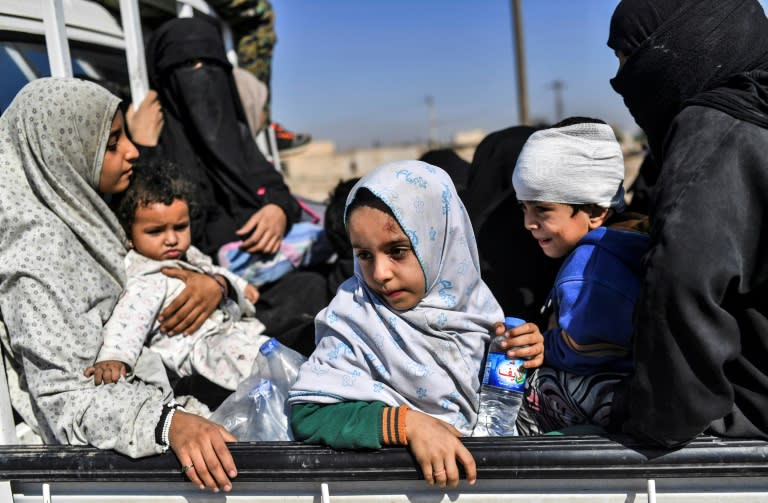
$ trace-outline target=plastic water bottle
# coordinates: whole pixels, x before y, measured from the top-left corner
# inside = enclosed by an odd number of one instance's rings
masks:
[[[291,386],[295,383],[300,366],[306,361],[305,357],[292,349],[279,343],[276,339],[270,337],[260,348],[250,376],[241,382],[233,393],[222,402],[209,419],[222,425],[240,441],[281,441],[294,440],[290,427],[289,409],[286,403]]]
[[[478,420],[472,436],[517,436],[517,430],[515,424],[524,394],[526,371],[524,364],[525,360],[517,358],[509,358],[504,350],[499,347],[499,343],[507,337],[503,335],[493,338],[486,361],[480,393]],[[505,317],[505,329],[513,328],[521,325],[526,321],[513,317]]]
[[[262,378],[270,380],[281,389],[289,389],[297,379],[299,368],[306,360],[304,356],[292,349],[279,343],[275,338],[271,338],[261,346],[258,353],[251,372],[252,375],[259,374]]]

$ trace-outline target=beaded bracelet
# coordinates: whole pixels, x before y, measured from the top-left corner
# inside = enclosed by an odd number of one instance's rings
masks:
[[[175,403],[175,401],[172,401],[164,405],[155,431],[155,439],[158,444],[162,446],[163,452],[167,451],[170,446],[169,439],[168,437],[173,416],[177,410],[186,410],[179,404]]]

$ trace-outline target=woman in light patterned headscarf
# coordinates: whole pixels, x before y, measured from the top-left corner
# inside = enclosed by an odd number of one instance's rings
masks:
[[[94,386],[93,380],[82,376],[82,369],[93,364],[103,341],[102,328],[124,286],[125,235],[100,194],[120,192],[128,187],[137,150],[124,135],[119,99],[95,84],[74,79],[44,78],[26,84],[0,119],[0,310],[5,327],[0,333],[14,408],[46,443],[87,444],[137,457],[161,453],[171,446],[189,477],[196,485],[229,490],[236,469],[225,443],[235,439],[222,427],[193,414],[177,410],[162,362],[150,352],[143,352],[131,376],[109,386]],[[222,298],[217,286],[200,294],[215,292],[214,305]],[[205,458],[218,461],[210,473]]]
[[[316,317],[316,351],[302,367],[291,393],[292,425],[296,438],[338,447],[378,448],[385,444],[409,445],[421,466],[426,481],[444,486],[458,484],[457,460],[463,464],[470,483],[475,479],[474,460],[456,437],[470,435],[477,419],[480,365],[491,333],[503,334],[501,307],[480,277],[476,246],[469,218],[448,175],[438,168],[416,160],[385,164],[361,179],[348,195],[345,219],[354,252],[355,276],[343,283],[329,306]],[[516,354],[537,357],[543,350],[538,329],[528,323],[510,334],[517,337],[508,346],[531,345]],[[529,361],[529,367],[540,363],[540,358]]]

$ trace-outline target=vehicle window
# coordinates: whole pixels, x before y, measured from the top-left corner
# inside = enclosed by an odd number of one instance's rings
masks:
[[[40,42],[20,41],[0,41],[0,73],[3,77],[0,81],[0,110],[5,110],[16,94],[29,80],[50,75],[50,69],[44,43],[41,38]],[[73,43],[70,47],[74,76],[100,82],[115,94],[124,99],[130,98],[128,72],[125,58],[122,52],[111,48],[80,45]]]
[[[17,55],[8,49],[8,44],[0,44],[0,73],[3,77],[0,81],[0,110],[5,110],[21,87],[29,81],[25,75],[21,67],[13,59]]]

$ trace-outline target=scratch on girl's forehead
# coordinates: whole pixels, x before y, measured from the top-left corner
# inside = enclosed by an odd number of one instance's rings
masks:
[[[388,216],[384,225],[384,229],[389,232],[399,232],[400,230],[399,224],[396,222],[395,218],[390,215],[386,215]]]

